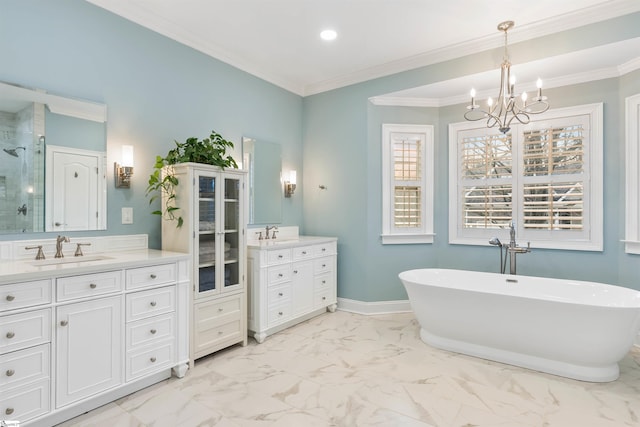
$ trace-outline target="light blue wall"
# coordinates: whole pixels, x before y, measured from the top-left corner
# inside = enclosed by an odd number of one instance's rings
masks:
[[[497,271],[499,255],[495,247],[448,245],[448,156],[447,127],[449,123],[463,121],[464,105],[437,108],[378,107],[367,102],[370,97],[495,68],[501,60],[502,49],[496,49],[304,98],[304,179],[309,184],[304,202],[304,228],[307,233],[339,236],[339,296],[363,301],[406,300],[406,294],[397,277],[398,272],[411,268],[438,267],[488,271]],[[604,252],[558,251],[537,249],[519,258],[518,272],[522,274],[601,281],[640,289],[640,257],[625,255],[621,241],[624,234],[624,120],[623,97],[639,92],[637,71],[628,76],[545,91],[554,107],[604,102],[604,171],[605,175]],[[427,123],[435,126],[435,243],[431,245],[382,245],[379,237],[381,229],[381,123]],[[640,13],[509,46],[513,63],[535,60],[542,57],[640,36]],[[318,191],[316,183],[328,183],[327,191]],[[509,236],[500,236],[504,242]]]
[[[160,219],[152,214],[144,193],[156,154],[164,155],[174,144],[174,140],[183,141],[188,137],[207,137],[212,129],[235,143],[237,154],[233,157],[240,162],[241,136],[248,136],[282,144],[283,161],[293,169],[302,170],[302,98],[298,96],[112,14],[81,0],[0,0],[0,81],[44,89],[56,94],[106,103],[108,107],[107,142],[108,166],[119,160],[120,145],[130,144],[135,146],[135,172],[131,190],[113,188],[112,167],[108,167],[108,231],[98,233],[70,233],[70,235],[149,233],[151,247],[160,247]],[[302,199],[298,197],[286,201],[283,211],[283,224],[301,224]],[[120,213],[123,206],[134,207],[134,225],[120,225]],[[17,235],[4,235],[0,239],[15,239]],[[37,236],[21,235],[20,238],[32,238]]]
[[[149,233],[152,248],[160,245],[160,220],[151,214],[144,193],[155,155],[164,153],[173,146],[173,140],[207,136],[212,129],[236,143],[238,161],[242,135],[282,144],[284,170],[298,170],[298,186],[294,197],[283,200],[283,225],[300,225],[304,233],[339,237],[339,297],[368,301],[403,299],[407,297],[396,275],[405,269],[436,266],[495,271],[498,255],[496,248],[448,245],[448,173],[447,124],[461,120],[463,105],[440,108],[393,108],[372,106],[369,97],[495,68],[502,55],[501,49],[484,52],[304,98],[300,97],[118,17],[81,0],[0,0],[0,80],[49,90],[54,93],[108,104],[107,144],[109,166],[119,159],[118,152],[121,144],[135,145],[136,172],[131,190],[115,189],[109,167],[108,230],[97,234]],[[623,119],[624,97],[640,92],[640,72],[635,72],[620,78],[548,91],[553,107],[596,102],[605,102],[605,250],[601,253],[537,250],[520,258],[520,273],[597,280],[639,288],[640,256],[625,255],[622,246],[624,215],[624,128]],[[435,126],[435,218],[436,242],[432,245],[409,245],[381,246],[379,237],[381,225],[380,126],[383,122],[431,124]],[[640,14],[636,14],[510,46],[514,64],[640,35]],[[134,225],[120,225],[120,209],[125,205],[134,207]],[[15,239],[15,234],[0,239]]]

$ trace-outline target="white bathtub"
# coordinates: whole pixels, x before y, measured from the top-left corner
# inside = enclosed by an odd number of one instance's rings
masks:
[[[402,272],[399,276],[407,291],[411,305],[421,327],[420,335],[423,341],[435,347],[584,381],[601,382],[613,381],[619,377],[618,362],[628,353],[640,328],[640,293],[631,289],[598,283],[446,269],[419,269]]]

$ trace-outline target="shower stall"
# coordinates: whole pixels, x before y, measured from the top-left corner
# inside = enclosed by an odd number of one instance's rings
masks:
[[[21,106],[2,106],[0,114],[0,233],[29,232],[43,231],[44,220],[43,215],[44,201],[43,197],[44,185],[44,104],[29,103]]]

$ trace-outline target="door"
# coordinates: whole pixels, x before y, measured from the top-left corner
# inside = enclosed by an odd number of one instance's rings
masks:
[[[56,407],[58,408],[118,385],[122,383],[122,313],[122,296],[117,296],[61,306],[57,307],[56,322],[56,334],[57,338],[56,353],[57,366],[56,385]]]
[[[102,188],[102,159],[103,153],[85,150],[71,149],[65,147],[47,146],[47,194],[45,214],[47,231],[68,231],[101,229],[103,220],[99,214],[104,190]]]

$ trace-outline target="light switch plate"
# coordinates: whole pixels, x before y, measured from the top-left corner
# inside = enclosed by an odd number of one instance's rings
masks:
[[[121,213],[122,223],[123,224],[133,224],[133,208],[131,207],[122,207]]]

